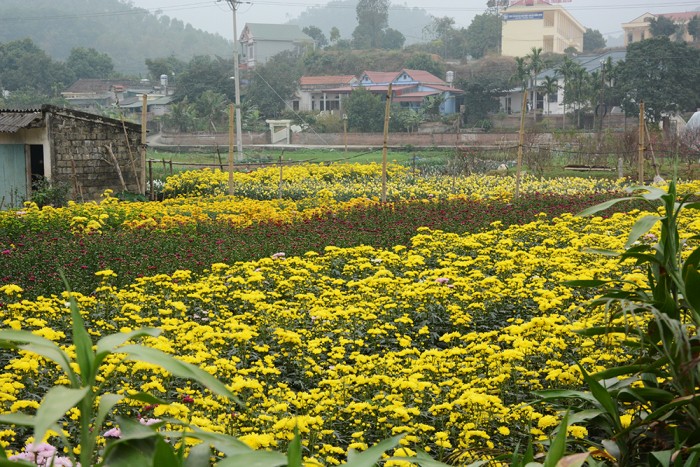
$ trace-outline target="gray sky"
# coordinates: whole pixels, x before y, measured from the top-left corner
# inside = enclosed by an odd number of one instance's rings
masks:
[[[598,30],[604,35],[618,36],[622,34],[621,24],[632,20],[646,12],[661,13],[692,11],[700,8],[700,0],[572,0],[562,4],[580,22],[587,27]],[[160,10],[163,14],[180,19],[196,28],[219,34],[232,40],[232,16],[230,8],[225,1],[209,0],[130,0],[134,6],[147,9],[153,12]],[[246,22],[256,23],[282,23],[295,18],[306,9],[326,4],[328,0],[249,0],[240,5],[238,11],[238,27],[240,31]],[[421,7],[436,17],[449,16],[454,17],[458,25],[468,26],[474,15],[483,13],[487,0],[392,0],[392,5],[404,5],[408,7]],[[339,9],[338,15],[354,22],[356,13],[351,9]]]

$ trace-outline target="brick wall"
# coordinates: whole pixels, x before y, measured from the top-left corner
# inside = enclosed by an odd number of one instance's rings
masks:
[[[138,193],[141,172],[140,143],[140,126],[129,123],[122,125],[121,121],[105,118],[87,113],[62,109],[54,109],[50,114],[48,120],[49,138],[51,142],[51,156],[52,176],[55,180],[67,183],[71,188],[72,198],[77,201],[99,199],[101,194],[107,189],[112,189],[115,193],[124,191],[116,166],[108,150],[110,144],[128,191],[132,193]]]

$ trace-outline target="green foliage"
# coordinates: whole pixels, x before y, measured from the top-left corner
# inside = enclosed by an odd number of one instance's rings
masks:
[[[0,415],[0,422],[33,428],[35,440],[41,441],[48,430],[63,433],[58,424],[72,407],[79,409],[79,438],[77,443],[62,435],[63,443],[72,457],[75,448],[79,446],[79,461],[81,465],[97,465],[97,439],[104,423],[116,404],[125,399],[140,402],[152,402],[154,397],[141,393],[123,395],[100,393],[100,386],[97,381],[100,365],[112,354],[124,354],[128,360],[145,362],[160,366],[174,376],[195,380],[216,394],[235,400],[235,396],[222,383],[205,371],[193,365],[179,361],[162,351],[127,342],[145,336],[158,336],[159,330],[146,328],[126,333],[113,334],[102,338],[94,344],[86,328],[75,298],[68,292],[71,311],[73,343],[75,347],[75,360],[52,341],[26,331],[0,330],[0,346],[11,349],[32,352],[56,364],[64,372],[70,387],[55,386],[47,391],[35,415],[11,414]],[[146,432],[152,435],[153,431],[133,421],[129,430],[129,422],[121,421],[128,434],[121,442],[109,445],[104,454],[107,465],[125,465],[124,458],[133,459],[133,449],[113,455],[111,451],[122,446],[134,439],[143,439]],[[139,465],[159,465],[154,462],[148,463],[139,463]],[[72,463],[77,463],[74,457]],[[151,456],[158,456],[157,452]]]
[[[145,61],[149,76],[152,82],[156,83],[160,82],[160,76],[164,74],[169,76],[170,81],[169,84],[176,84],[179,76],[187,67],[187,63],[177,58],[176,56],[172,54],[166,57],[152,59],[148,58]]]
[[[682,31],[677,24],[671,19],[665,16],[659,16],[649,20],[650,31],[653,37],[658,38],[663,37],[670,38],[675,35]]]
[[[626,348],[633,360],[628,365],[613,367],[591,376],[580,366],[581,373],[590,391],[541,391],[537,394],[545,401],[558,401],[574,413],[573,417],[588,421],[591,438],[587,442],[617,465],[693,466],[697,464],[700,450],[700,398],[697,393],[700,375],[697,357],[700,347],[700,274],[697,269],[700,262],[700,247],[684,255],[684,243],[680,240],[679,221],[684,209],[700,209],[700,203],[689,201],[689,195],[679,198],[673,181],[667,191],[654,187],[635,187],[629,190],[639,192],[630,197],[611,200],[580,212],[581,216],[593,215],[621,201],[635,199],[649,204],[659,214],[640,218],[632,228],[623,253],[605,252],[619,257],[621,261],[633,260],[646,271],[647,283],[642,285],[622,280],[587,280],[570,282],[569,285],[584,287],[606,287],[590,306],[604,306],[610,313],[608,325],[580,331],[584,336],[602,338],[608,333],[627,332]],[[650,233],[651,228],[660,223],[660,236]],[[697,235],[689,240],[699,240]]]
[[[76,47],[72,50],[66,62],[66,66],[75,74],[76,79],[104,79],[108,78],[114,74],[114,66],[111,57],[105,53],[101,53],[93,48]]]
[[[383,40],[383,32],[388,26],[388,22],[389,0],[360,0],[357,4],[356,11],[357,20],[358,24],[352,34],[354,48],[365,49],[382,48]]]
[[[460,59],[465,56],[466,38],[466,31],[463,27],[458,29],[454,27],[455,22],[454,18],[447,17],[434,17],[432,23],[427,26],[423,29],[424,36],[432,40],[428,43],[422,44],[417,44],[411,47],[418,51],[437,54],[445,58]]]
[[[700,38],[700,16],[696,15],[687,23],[686,27],[688,34],[692,36],[694,41],[697,42]]]
[[[66,60],[73,48],[90,47],[111,56],[116,72],[135,75],[147,72],[144,63],[147,57],[164,57],[173,53],[180,59],[189,59],[196,55],[215,55],[230,57],[232,51],[230,42],[221,36],[198,30],[180,20],[172,19],[165,15],[134,7],[130,3],[117,0],[101,0],[97,2],[87,2],[83,0],[3,0],[2,5],[3,18],[32,18],[31,21],[4,21],[0,33],[0,42],[22,40],[29,37],[54,60]]]
[[[500,49],[502,30],[502,22],[500,16],[489,13],[485,13],[480,15],[476,15],[466,30],[466,53],[474,58],[481,58],[490,53],[497,53]]]
[[[348,124],[350,129],[361,132],[373,132],[382,131],[383,127],[385,109],[385,105],[380,98],[364,88],[360,88],[353,91],[344,103],[343,106],[348,116]]]
[[[700,72],[700,50],[691,47],[685,43],[673,42],[664,36],[630,44],[627,49],[626,61],[620,63],[619,78],[619,91],[622,95],[622,105],[627,115],[637,115],[639,101],[644,100],[647,119],[656,122],[660,120],[663,113],[670,113],[682,111],[693,111],[700,106],[700,82],[696,79]]]
[[[321,29],[315,26],[307,26],[301,30],[315,41],[317,47],[322,48],[326,47],[329,43],[325,35]]]
[[[418,53],[411,56],[404,64],[402,68],[427,71],[438,77],[443,77],[446,71],[443,63],[436,60],[430,55],[426,53]]]
[[[589,28],[587,28],[583,36],[583,52],[588,52],[606,48],[606,41],[600,31]]]
[[[51,182],[44,178],[41,178],[33,183],[32,186],[31,201],[35,202],[39,207],[48,206],[60,207],[66,205],[68,201],[68,195],[70,188],[68,184],[61,182]]]
[[[174,95],[175,101],[181,101],[186,98],[191,102],[197,101],[204,92],[211,91],[225,95],[230,101],[234,101],[235,95],[233,80],[234,72],[232,60],[226,60],[219,57],[213,58],[209,56],[200,55],[192,58],[183,72],[177,78],[177,87]]]
[[[246,103],[257,107],[264,118],[277,118],[285,108],[285,102],[292,99],[297,89],[298,81],[302,75],[302,61],[297,53],[290,51],[285,51],[276,55],[263,65],[256,67],[246,94]]]
[[[0,89],[11,91],[25,90],[39,94],[54,96],[74,81],[74,75],[64,64],[54,61],[30,39],[25,39],[6,43],[0,43]]]

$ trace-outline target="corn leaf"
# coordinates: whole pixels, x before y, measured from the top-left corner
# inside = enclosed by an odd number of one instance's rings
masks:
[[[69,410],[78,404],[83,398],[87,396],[91,388],[87,387],[78,389],[63,387],[65,386],[55,386],[47,391],[36,413],[34,427],[34,436],[36,441],[41,441],[48,430],[58,422],[66,413]]]

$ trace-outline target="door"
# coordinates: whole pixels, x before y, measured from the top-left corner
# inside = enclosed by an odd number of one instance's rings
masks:
[[[27,175],[26,171],[27,167],[25,152],[25,146],[21,144],[0,144],[0,209],[6,209],[9,207],[19,207],[27,198],[28,191],[27,186]]]

